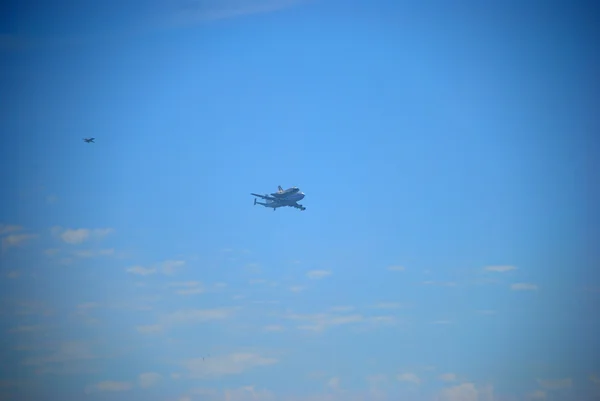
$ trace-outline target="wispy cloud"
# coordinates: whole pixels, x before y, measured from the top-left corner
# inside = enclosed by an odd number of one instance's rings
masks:
[[[216,0],[203,1],[195,0],[189,0],[181,4],[171,17],[170,24],[192,24],[224,19],[239,17],[272,12],[288,8],[301,3],[306,2],[306,0]]]
[[[44,326],[40,325],[30,325],[28,326],[18,326],[10,330],[9,331],[9,332],[14,333],[27,333],[38,332],[44,330]]]
[[[190,295],[199,294],[204,292],[202,285],[202,283],[194,281],[187,282],[183,282],[173,283],[169,284],[169,286],[177,288],[176,293],[180,295]]]
[[[547,390],[555,390],[572,387],[572,379],[570,378],[565,378],[561,379],[547,380],[538,379],[538,384],[542,387]]]
[[[8,234],[14,232],[23,230],[23,227],[18,225],[17,225],[0,224],[0,235],[3,235]],[[0,35],[0,37],[2,36],[4,35]]]
[[[164,329],[162,325],[144,325],[142,326],[137,326],[136,329],[138,332],[143,334],[156,333],[160,332]]]
[[[225,308],[205,309],[181,310],[173,313],[168,316],[168,321],[173,323],[178,322],[204,322],[214,320],[223,320],[233,316],[237,308]]]
[[[538,286],[534,284],[528,283],[515,283],[511,285],[511,289],[515,291],[534,291],[538,289]]]
[[[6,275],[7,278],[14,279],[18,278],[20,275],[19,271],[15,270],[11,271],[9,271]]]
[[[2,238],[2,250],[4,251],[10,248],[19,246],[23,245],[27,241],[33,239],[38,236],[34,234],[11,234]]]
[[[474,383],[462,383],[462,384],[447,388],[441,390],[439,399],[442,401],[450,401],[477,400],[481,399],[480,394]]]
[[[353,306],[334,306],[336,307],[332,307],[329,309],[333,312],[347,312],[351,311],[355,309]]]
[[[453,382],[457,380],[456,374],[452,373],[444,373],[439,376],[440,380],[444,381],[445,382]]]
[[[445,281],[447,282],[429,281],[424,281],[423,283],[424,285],[439,286],[448,287],[452,287],[456,286],[456,283],[455,282]]]
[[[105,256],[111,256],[115,254],[115,250],[113,249],[101,249],[99,250],[83,250],[73,251],[72,255],[82,258],[91,258]]]
[[[397,376],[397,380],[403,382],[408,382],[419,385],[421,384],[421,380],[416,374],[412,373],[402,373]]]
[[[117,392],[131,390],[133,387],[132,383],[127,382],[109,381],[103,381],[86,387],[85,392],[89,394],[95,392]]]
[[[312,270],[307,273],[307,277],[311,279],[321,279],[325,277],[329,276],[332,274],[331,271],[325,270]]]
[[[113,228],[99,228],[95,229],[81,228],[74,229],[68,228],[65,229],[59,226],[56,226],[51,229],[52,234],[60,239],[64,242],[72,245],[79,244],[92,239],[100,239],[114,232]]]
[[[53,314],[53,310],[49,307],[44,302],[30,301],[24,301],[20,302],[16,302],[13,308],[15,315],[19,315],[42,316],[49,316]]]
[[[407,306],[403,304],[395,302],[382,302],[375,305],[374,306],[375,308],[380,309],[399,309]]]
[[[169,260],[156,264],[150,267],[145,267],[138,265],[133,266],[126,268],[126,272],[137,275],[146,276],[154,274],[161,272],[166,275],[173,275],[180,270],[185,266],[186,262],[182,260]]]
[[[268,332],[279,332],[284,331],[284,327],[280,325],[269,325],[265,327],[264,330]]]
[[[296,328],[303,330],[315,331],[319,332],[324,330],[329,327],[362,322],[364,321],[364,317],[358,314],[350,315],[339,315],[323,313],[319,314],[306,315],[292,314],[285,315],[287,319],[306,322],[305,324],[301,324]]]
[[[537,390],[529,394],[529,399],[534,400],[545,400],[547,397],[547,395],[545,391],[539,390]]]
[[[328,380],[327,385],[330,388],[334,390],[339,390],[340,386],[340,378],[338,377],[333,377]]]
[[[207,359],[199,358],[191,359],[184,362],[183,365],[188,371],[189,378],[206,378],[240,374],[248,370],[259,367],[263,367],[275,364],[279,362],[277,358],[267,357],[257,353],[246,352],[234,353],[228,355],[218,356],[212,356]]]
[[[162,269],[163,273],[167,275],[171,275],[175,273],[179,270],[184,266],[186,262],[182,260],[169,260],[162,262],[160,266]]]
[[[96,359],[98,356],[94,354],[91,350],[90,344],[84,342],[74,341],[72,342],[66,342],[59,345],[58,349],[53,350],[49,354],[32,357],[26,359],[21,363],[26,366],[35,366],[41,368],[49,364],[62,364],[74,361],[88,361],[92,359]]]
[[[153,372],[149,372],[147,373],[143,373],[138,376],[138,383],[141,388],[149,388],[155,385],[161,381],[162,377],[160,374]]]
[[[127,272],[133,274],[144,276],[154,274],[157,272],[157,268],[145,268],[141,266],[133,266],[126,269]]]
[[[447,325],[452,324],[452,321],[448,320],[438,320],[431,322],[431,324],[438,325]]]
[[[488,266],[484,268],[485,271],[502,273],[514,270],[516,270],[516,266],[504,265],[498,265],[496,266]]]

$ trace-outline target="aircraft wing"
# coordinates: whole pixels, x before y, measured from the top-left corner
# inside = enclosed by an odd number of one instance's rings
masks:
[[[251,195],[262,198],[262,199],[271,200],[276,200],[276,198],[266,195],[261,195],[253,193],[251,193]]]

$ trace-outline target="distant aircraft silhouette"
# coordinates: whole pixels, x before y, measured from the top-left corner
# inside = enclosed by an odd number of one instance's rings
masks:
[[[91,137],[93,138],[83,138],[83,142],[84,141],[87,143],[96,143],[94,142],[95,138]]]
[[[285,190],[280,186],[278,186],[278,192],[271,193],[270,196],[266,194],[264,196],[252,192],[251,195],[265,199],[267,203],[257,202],[256,197],[254,200],[254,205],[258,204],[267,207],[273,208],[274,212],[277,208],[287,206],[297,208],[303,211],[307,208],[296,202],[305,198],[305,194],[297,187],[293,187]]]

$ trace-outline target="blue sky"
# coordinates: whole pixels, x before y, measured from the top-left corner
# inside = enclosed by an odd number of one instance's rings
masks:
[[[599,187],[594,172],[599,171],[598,70],[596,9],[576,2],[391,2],[192,0],[185,2],[27,2],[4,6],[0,41],[3,66],[0,151],[2,170],[0,317],[2,368],[0,394],[8,399],[43,400],[60,399],[178,401],[311,401],[398,400],[431,401],[596,400],[600,395],[600,324],[596,316],[600,300]],[[250,192],[271,193],[278,187],[300,186],[307,211],[253,207]],[[96,137],[96,144],[83,143],[82,137]]]

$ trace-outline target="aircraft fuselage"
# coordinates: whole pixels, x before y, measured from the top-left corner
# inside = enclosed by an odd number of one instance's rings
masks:
[[[265,199],[265,202],[258,202],[255,198],[255,205],[258,204],[271,208],[276,209],[280,207],[288,206],[297,208],[303,210],[306,208],[296,202],[304,199],[305,194],[295,187],[284,191],[282,190],[276,193],[272,193],[271,195],[261,195],[252,193],[252,195]]]

